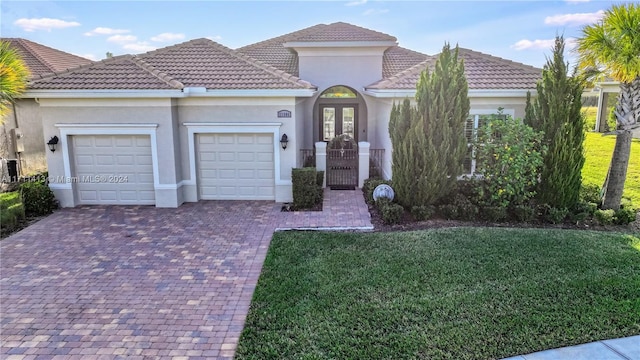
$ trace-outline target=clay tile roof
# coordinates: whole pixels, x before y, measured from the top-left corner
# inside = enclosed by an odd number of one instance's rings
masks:
[[[207,39],[197,39],[138,55],[126,55],[109,59],[69,71],[42,76],[32,82],[30,89],[111,89],[132,90],[153,89],[157,90],[170,89],[182,89],[186,87],[204,87],[208,89],[314,89],[313,85],[284,72],[245,56]]]
[[[460,47],[458,55],[464,59],[465,71],[470,89],[475,90],[504,89],[535,89],[537,81],[541,78],[542,70],[534,67]],[[365,87],[369,89],[415,89],[420,73],[427,67],[431,69],[435,66],[437,54],[412,67]]]
[[[43,75],[33,79],[28,88],[36,89],[74,90],[78,89],[97,90],[133,90],[156,89],[182,89],[184,85],[132,55],[122,55],[77,68],[61,72]]]
[[[91,60],[74,55],[55,49],[21,38],[0,38],[1,41],[9,43],[12,48],[16,49],[19,54],[25,62],[33,77],[49,73],[61,71],[92,63]]]
[[[260,42],[242,47],[236,50],[244,54],[295,76],[299,76],[298,57],[294,50],[284,47],[285,42],[324,42],[357,41],[397,41],[396,37],[343,22],[339,22],[331,24],[320,24]],[[383,73],[390,75],[406,68],[404,65],[411,66],[424,60],[426,55],[396,46],[392,46],[385,52],[383,60]]]

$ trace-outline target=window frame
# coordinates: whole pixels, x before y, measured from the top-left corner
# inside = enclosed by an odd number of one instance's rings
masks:
[[[498,114],[498,110],[484,109],[473,109],[469,111],[469,115],[465,121],[465,126],[464,130],[466,139],[467,123],[469,117],[473,117],[473,126],[471,130],[471,139],[467,139],[467,148],[472,148],[474,139],[477,139],[478,130],[481,116],[489,116]],[[464,172],[461,177],[478,177],[482,175],[476,174],[476,162],[475,151],[472,149],[470,162],[469,172]],[[514,109],[502,109],[501,113],[506,116],[510,116],[511,118],[515,119],[514,114],[515,113]],[[465,161],[467,159],[465,155]]]

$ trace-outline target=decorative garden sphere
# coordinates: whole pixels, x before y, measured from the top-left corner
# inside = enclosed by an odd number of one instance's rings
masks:
[[[373,192],[373,197],[375,201],[376,201],[381,198],[385,198],[390,200],[391,201],[394,199],[395,195],[394,191],[391,186],[390,186],[386,184],[381,184],[376,187]]]

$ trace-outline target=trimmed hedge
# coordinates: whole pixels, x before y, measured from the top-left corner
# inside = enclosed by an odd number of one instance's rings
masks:
[[[322,184],[324,177],[324,172],[318,171],[313,167],[309,167],[305,168],[296,168],[292,169],[293,200],[293,206],[295,210],[309,209],[321,203],[323,197]]]

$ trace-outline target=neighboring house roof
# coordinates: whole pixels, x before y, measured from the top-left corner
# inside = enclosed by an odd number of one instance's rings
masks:
[[[285,43],[296,42],[316,42],[377,41],[398,41],[395,37],[379,32],[342,22],[327,24],[320,24],[267,40],[242,47],[236,50],[246,55],[268,64],[288,73],[299,76],[298,57],[295,51],[284,46]],[[397,46],[392,46],[383,54],[383,72],[381,78],[390,76],[398,72],[421,62],[428,58],[427,55]]]
[[[542,69],[467,49],[459,48],[459,56],[464,60],[465,72],[470,89],[479,90],[502,89],[535,89],[537,81],[541,78]],[[421,63],[366,87],[368,89],[415,89],[418,80],[422,71],[426,68],[433,70],[438,56],[435,55]]]
[[[139,55],[126,55],[105,60],[80,68],[43,77],[32,82],[30,89],[159,89],[181,89],[187,87],[204,87],[208,89],[314,89],[315,87],[309,83],[275,68],[248,57],[208,39],[197,39],[167,47]]]
[[[49,47],[21,38],[0,38],[0,41],[7,42],[18,52],[31,72],[32,77],[40,76],[44,74],[62,71],[84,65],[92,63],[91,60]]]

